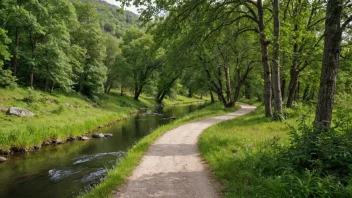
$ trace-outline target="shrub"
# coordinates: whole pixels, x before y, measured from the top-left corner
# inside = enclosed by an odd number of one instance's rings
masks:
[[[13,73],[9,70],[3,70],[0,66],[0,87],[11,88],[13,88],[17,86],[16,82],[14,81],[16,81],[16,77],[11,74]]]

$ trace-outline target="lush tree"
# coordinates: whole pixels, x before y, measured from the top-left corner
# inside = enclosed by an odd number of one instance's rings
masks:
[[[0,28],[0,86],[5,87],[10,87],[15,85],[15,77],[13,76],[12,75],[11,71],[6,69],[3,69],[4,61],[5,61],[9,60],[11,56],[9,52],[8,45],[6,45],[10,43],[10,41],[7,36],[5,30]]]
[[[134,90],[134,99],[137,100],[142,92],[145,85],[150,81],[152,76],[154,72],[162,63],[161,59],[164,53],[162,49],[158,48],[155,44],[151,35],[146,34],[142,31],[134,28],[129,29],[123,38],[122,49],[122,53],[125,58],[127,63],[131,70],[131,74],[133,78]]]
[[[103,92],[104,88],[103,86],[106,79],[106,72],[107,70],[104,64],[104,57],[105,51],[104,42],[104,35],[99,26],[98,19],[98,15],[94,4],[88,3],[82,3],[76,2],[74,4],[79,24],[74,30],[71,35],[71,40],[72,44],[76,45],[84,49],[85,52],[84,57],[82,64],[82,70],[75,74],[78,75],[78,91],[85,93],[90,95]]]

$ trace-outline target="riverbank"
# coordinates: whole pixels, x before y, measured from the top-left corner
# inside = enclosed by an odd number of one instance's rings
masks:
[[[77,94],[66,95],[57,93],[51,94],[39,91],[18,88],[13,90],[4,89],[0,89],[0,106],[3,111],[0,111],[0,120],[1,124],[0,133],[0,153],[5,154],[10,154],[15,151],[27,151],[39,148],[44,144],[49,143],[61,144],[71,137],[74,139],[103,126],[113,124],[117,121],[125,119],[132,113],[137,112],[139,108],[146,107],[153,107],[157,105],[152,97],[142,95],[140,101],[135,101],[131,96],[121,96],[117,93],[103,94],[94,100],[89,99],[83,95]],[[6,115],[6,109],[11,107],[18,107],[26,109],[34,113],[35,117],[19,117]],[[180,96],[175,101],[169,100],[165,100],[169,104],[186,102],[184,103],[204,101],[199,99]]]
[[[106,179],[101,183],[95,187],[83,197],[93,197],[91,198],[106,197],[112,194],[112,191],[117,189],[116,188],[120,185],[125,182],[127,178],[137,166],[141,160],[143,156],[153,142],[166,132],[170,130],[190,122],[197,121],[205,118],[210,117],[221,115],[231,112],[233,112],[239,108],[238,106],[228,109],[223,108],[222,104],[218,103],[207,106],[202,109],[183,117],[178,119],[171,123],[160,127],[147,136],[142,139],[129,150],[126,156],[122,161],[118,163],[114,169],[109,171]]]

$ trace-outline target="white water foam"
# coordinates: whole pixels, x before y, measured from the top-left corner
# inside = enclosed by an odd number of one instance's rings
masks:
[[[75,164],[80,164],[86,162],[95,160],[100,158],[104,156],[110,155],[114,156],[123,157],[127,154],[124,152],[109,152],[107,153],[101,153],[90,155],[85,155],[78,158],[74,158],[73,160],[77,160],[72,164],[77,165]]]
[[[97,171],[90,173],[83,178],[82,177],[81,182],[90,182],[97,179],[102,178],[107,173],[107,169],[103,168],[99,168],[98,170],[97,168]]]

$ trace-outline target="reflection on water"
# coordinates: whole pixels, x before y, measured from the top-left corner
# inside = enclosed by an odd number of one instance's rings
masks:
[[[66,197],[73,197],[79,194],[82,190],[87,189],[104,178],[107,172],[107,168],[112,168],[114,164],[125,156],[127,149],[141,138],[149,133],[161,124],[166,124],[170,122],[170,117],[180,117],[186,114],[201,108],[203,105],[189,105],[185,106],[179,106],[160,108],[153,111],[149,110],[134,116],[127,120],[120,122],[113,126],[101,130],[100,133],[110,133],[114,135],[108,138],[94,139],[87,141],[80,141],[70,142],[62,145],[45,147],[38,151],[11,156],[9,160],[0,166],[0,197],[3,198],[9,197],[13,198],[32,197],[38,198],[43,197],[47,198]]]

